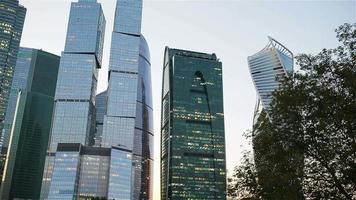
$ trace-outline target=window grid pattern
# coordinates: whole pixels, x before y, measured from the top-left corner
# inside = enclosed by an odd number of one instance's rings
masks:
[[[77,187],[78,185],[78,173],[80,166],[80,157],[79,152],[57,152],[56,154],[55,163],[48,199],[55,200],[72,199],[76,199],[78,195]]]
[[[6,148],[8,147],[9,139],[11,131],[12,124],[14,117],[18,95],[19,90],[22,90],[26,88],[29,71],[31,65],[32,57],[32,53],[33,55],[32,49],[24,48],[20,48],[13,77],[10,94],[9,97],[4,123],[4,127],[2,131],[0,143],[0,148],[4,147]]]
[[[96,84],[97,80],[96,75],[98,72],[96,65],[95,57],[92,55],[70,54],[66,53],[62,53],[62,56],[59,71],[57,83],[56,96],[55,95],[56,100],[70,99],[87,100],[93,100],[93,92],[96,88]]]
[[[148,63],[149,58],[147,58],[143,55],[140,54],[139,61],[139,74],[137,94],[137,100],[143,103],[152,108],[152,95],[148,95],[147,91],[152,91],[151,76],[151,66],[149,62]],[[144,45],[142,45],[143,39],[141,39],[141,45],[140,49],[142,49]]]
[[[112,199],[129,200],[133,198],[131,198],[132,192],[132,177],[131,179],[132,173],[132,157],[131,153],[124,151],[123,151],[116,149],[112,149],[111,152],[110,170],[110,174],[108,194],[108,199]]]
[[[134,167],[131,171],[131,176],[114,177],[110,176],[110,181],[129,183],[124,179],[129,177],[130,187],[130,192],[122,192],[120,197],[116,199],[148,199],[152,198],[152,169],[153,139],[153,120],[152,107],[150,58],[148,45],[141,33],[142,0],[118,0],[115,15],[114,30],[112,36],[111,50],[109,66],[108,107],[104,122],[102,139],[104,145],[112,146],[116,146],[134,153],[136,157],[130,161],[129,166]],[[109,184],[109,195],[111,190],[114,197],[114,191],[118,190],[113,184]],[[125,124],[121,124],[122,119],[131,121]],[[114,126],[111,120],[116,121]]]
[[[81,161],[81,165],[79,183],[79,196],[82,198],[88,198],[93,197],[106,198],[107,194],[107,187],[109,176],[109,172],[110,158],[109,156],[87,155],[82,155]]]
[[[63,102],[57,102],[55,106],[56,111],[53,118],[52,136],[50,146],[50,152],[55,152],[57,148],[57,143],[78,143],[85,144],[88,136],[89,126],[88,128],[89,102],[69,102],[71,103]]]
[[[161,148],[161,199],[208,199],[215,200],[219,199],[226,200],[226,181],[225,146],[222,80],[222,65],[214,55],[167,48],[165,58],[164,66],[167,70],[164,74],[163,83],[168,85],[163,85],[163,91],[168,89],[162,97]]]
[[[59,73],[55,98],[55,106],[49,150],[51,154],[56,153],[57,143],[79,143],[83,145],[92,145],[95,131],[95,98],[97,86],[98,68],[101,68],[101,61],[103,46],[105,27],[105,20],[102,9],[100,4],[95,1],[90,1],[86,0],[71,4],[71,10],[68,27],[65,49],[63,53],[59,69]],[[48,190],[50,182],[43,182],[41,194],[41,199],[47,199]],[[47,179],[51,179],[50,175],[51,171],[47,169],[53,165],[49,162],[44,169]]]
[[[45,167],[42,180],[41,192],[40,196],[43,197],[48,197],[49,193],[50,185],[52,180],[53,170],[55,160],[55,156],[48,156],[47,154],[45,162]]]
[[[136,103],[137,89],[138,75],[136,74],[116,73],[112,73],[110,79],[108,93],[108,105],[107,114],[110,116],[116,116],[135,117],[136,113]]]
[[[153,150],[154,136],[151,134],[143,131],[139,129],[135,129],[134,140],[134,144],[133,153],[136,155],[144,156],[144,157],[152,159],[154,151]]]
[[[110,70],[130,72],[138,73],[139,46],[140,48],[140,37],[137,37],[120,33],[116,33],[114,32],[112,36],[112,41],[110,55],[110,63],[109,61]]]
[[[104,124],[105,124],[103,132],[102,145],[104,147],[109,147],[114,146],[123,148],[132,151],[133,147],[134,131],[134,119],[132,118],[110,117],[108,115],[104,120]]]
[[[10,93],[12,80],[16,62],[23,28],[26,12],[26,8],[20,5],[18,0],[2,0],[0,3],[0,131],[2,130],[5,117],[5,114]]]
[[[272,100],[272,92],[280,87],[280,83],[278,78],[282,78],[293,72],[293,56],[291,52],[283,47],[282,51],[280,46],[275,46],[275,41],[270,37],[270,43],[261,51],[253,55],[248,57],[248,62],[250,71],[258,96],[260,102],[262,107],[268,111]]]
[[[72,3],[68,26],[65,48],[65,52],[87,53],[91,53],[95,55],[101,66],[104,36],[105,32],[105,19],[102,10],[101,5],[95,2],[92,3],[88,2],[79,2],[77,3]]]
[[[151,192],[147,192],[145,191],[150,191],[154,188],[152,188],[153,184],[153,178],[151,175],[153,172],[153,160],[150,159],[146,157],[144,157],[133,155],[133,161],[132,159],[133,167],[132,171],[133,181],[133,186],[132,191],[133,191],[132,195],[133,199],[153,199],[153,195]],[[146,182],[141,180],[146,179]]]
[[[154,134],[153,127],[153,120],[152,122],[153,116],[153,109],[146,104],[137,101],[136,108],[136,112],[135,127],[141,130],[145,129],[144,130],[153,135]]]
[[[118,0],[117,2],[116,9],[114,27],[114,31],[117,32],[122,32],[130,34],[139,35],[141,34],[142,4],[142,0]]]

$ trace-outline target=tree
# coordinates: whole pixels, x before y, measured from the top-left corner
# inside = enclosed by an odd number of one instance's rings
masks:
[[[257,128],[257,132],[263,136],[257,139],[259,143],[258,148],[263,148],[264,153],[263,157],[255,156],[256,166],[274,166],[274,172],[278,173],[277,177],[288,177],[282,180],[291,181],[286,187],[294,187],[293,181],[298,180],[302,183],[302,191],[306,199],[356,199],[356,24],[345,24],[336,29],[337,37],[341,45],[334,49],[323,49],[318,55],[310,55],[302,54],[296,57],[297,63],[300,67],[300,71],[289,77],[282,79],[280,88],[273,93],[273,99],[268,117],[261,114]],[[270,199],[270,194],[275,195],[280,191],[271,191],[264,188],[267,184],[269,188],[279,188],[280,184],[272,179],[268,180],[269,174],[262,178],[255,174],[262,192],[259,198]],[[251,167],[251,163],[244,163],[234,171],[241,177],[241,169],[247,166]],[[301,160],[303,164],[302,172],[297,169],[293,170]],[[244,173],[239,181],[245,180],[248,174]],[[266,147],[263,145],[271,145]]]
[[[253,159],[250,151],[245,151],[242,159],[242,163],[240,166],[236,167],[234,173],[233,177],[228,178],[228,196],[235,198],[238,198],[246,200],[256,200],[262,198],[261,193],[261,188],[258,182],[257,173],[256,168],[252,160]],[[251,132],[247,132],[243,135],[248,138],[251,136]]]

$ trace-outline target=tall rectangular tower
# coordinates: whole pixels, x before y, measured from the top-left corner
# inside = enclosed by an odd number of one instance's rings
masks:
[[[81,0],[71,4],[71,8],[68,26],[65,48],[61,58],[55,96],[55,107],[51,132],[51,136],[42,187],[42,199],[47,197],[52,175],[53,167],[58,143],[78,143],[84,145],[89,145],[94,143],[93,137],[95,130],[95,98],[97,86],[98,74],[98,70],[101,66],[103,47],[105,28],[105,19],[101,5],[95,0]]]
[[[19,90],[26,89],[28,75],[31,64],[32,58],[34,58],[32,55],[33,52],[32,49],[20,48],[18,54],[15,68],[8,100],[8,104],[6,110],[3,129],[1,131],[0,147],[1,151],[0,160],[2,166],[0,171],[1,177],[3,173],[3,168],[6,159],[9,141],[15,111],[16,107],[17,99]]]
[[[5,135],[8,142],[8,150],[6,163],[0,193],[0,199],[39,199],[40,195],[43,171],[46,155],[51,126],[54,101],[54,96],[57,78],[60,57],[40,50],[25,48],[20,48],[11,89],[10,99],[7,113],[5,118],[12,130],[9,135]]]
[[[4,125],[5,114],[9,98],[12,80],[14,70],[21,38],[24,23],[26,12],[26,8],[25,8],[19,4],[18,0],[0,0],[0,131],[3,129]],[[6,154],[6,152],[3,153]]]
[[[2,131],[1,139],[0,143],[3,153],[6,154],[11,131],[12,127],[13,120],[15,112],[18,95],[19,90],[25,89],[27,84],[30,67],[32,62],[35,57],[33,55],[33,49],[27,48],[20,48],[18,54],[12,82],[11,87],[10,93],[8,101],[4,123],[4,127]]]
[[[107,92],[107,107],[103,125],[102,139],[101,143],[102,147],[111,148],[110,175],[108,189],[108,199],[152,199],[153,142],[153,123],[151,85],[151,76],[149,48],[145,39],[141,34],[142,0],[117,0],[114,27],[112,38],[109,68],[109,84]]]
[[[182,199],[207,199],[216,200],[226,199],[226,179],[225,146],[222,70],[222,64],[217,58],[215,54],[208,54],[175,49],[171,49],[167,47],[165,51],[163,77],[162,102],[161,135],[161,199],[169,200]]]

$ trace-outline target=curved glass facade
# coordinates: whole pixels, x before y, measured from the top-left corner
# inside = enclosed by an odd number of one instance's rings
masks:
[[[149,49],[146,40],[141,34],[142,0],[117,0],[114,28],[112,36],[111,49],[109,65],[109,84],[107,92],[107,110],[104,120],[102,139],[101,146],[108,148],[112,148],[109,183],[108,188],[108,199],[152,199],[153,147],[153,116],[151,86],[151,69]]]

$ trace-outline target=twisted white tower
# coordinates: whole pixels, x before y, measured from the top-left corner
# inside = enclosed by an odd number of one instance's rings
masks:
[[[257,53],[253,55],[248,57],[248,63],[251,76],[257,92],[257,101],[255,109],[254,120],[255,124],[260,112],[264,109],[268,112],[270,108],[270,104],[272,100],[272,92],[278,88],[281,83],[277,79],[282,77],[287,76],[293,72],[293,53],[280,43],[274,39],[268,36],[269,42],[266,47]]]

